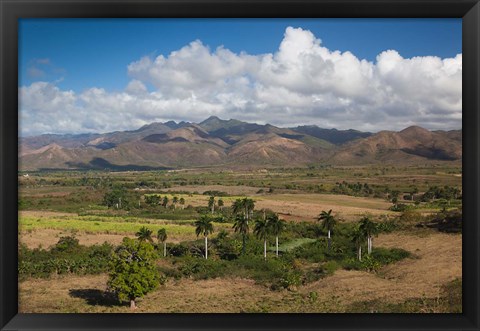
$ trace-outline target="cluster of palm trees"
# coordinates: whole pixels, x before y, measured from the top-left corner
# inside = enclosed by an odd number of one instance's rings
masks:
[[[246,241],[250,231],[250,226],[249,221],[253,220],[253,212],[255,205],[254,200],[247,198],[237,199],[232,205],[232,210],[235,216],[233,227],[234,231],[242,235],[242,254],[245,254],[246,250]],[[278,215],[271,213],[267,214],[264,209],[263,218],[255,218],[253,233],[264,242],[264,257],[266,260],[267,245],[267,241],[270,236],[275,236],[276,244],[276,256],[278,256],[278,248],[279,244],[278,237],[285,228],[285,222],[279,219]],[[203,234],[205,242],[205,259],[208,259],[208,235],[214,232],[214,229],[212,219],[203,214],[195,223],[195,230],[197,237]],[[213,200],[211,197],[209,203]]]
[[[208,202],[208,207],[213,215],[214,211],[215,211],[215,205],[222,209],[224,205],[224,202],[220,197],[217,202],[215,199],[215,196],[210,196]]]
[[[373,237],[378,235],[379,229],[376,223],[370,220],[369,216],[364,216],[359,222],[354,229],[351,238],[355,244],[357,249],[358,255],[358,260],[362,262],[362,247],[366,239],[367,241],[367,254],[371,254],[373,247]],[[328,245],[329,250],[331,246],[331,233],[334,229],[337,223],[336,219],[332,214],[332,210],[327,211],[323,211],[318,215],[317,220],[322,222],[322,228],[327,231]]]
[[[153,237],[152,239],[153,231],[149,229],[144,226],[144,227],[140,228],[140,229],[136,234],[137,239],[144,242],[147,241],[151,243],[153,243]],[[165,228],[162,228],[157,231],[157,236],[158,242],[163,244],[163,255],[165,258],[166,254],[166,247],[167,233]]]
[[[377,224],[370,220],[369,217],[365,216],[359,222],[355,228],[352,235],[352,239],[356,246],[358,254],[358,260],[362,262],[362,247],[366,239],[367,241],[367,254],[371,254],[373,247],[373,236],[377,235],[379,231]]]
[[[250,231],[250,226],[249,221],[254,220],[253,233],[258,239],[263,240],[264,252],[264,257],[265,261],[267,257],[267,242],[271,235],[275,237],[276,256],[278,257],[279,253],[279,235],[285,230],[286,224],[284,220],[279,219],[278,215],[270,211],[263,210],[263,217],[259,216],[254,217],[253,211],[255,207],[254,200],[247,198],[242,198],[234,201],[232,205],[232,210],[234,215],[234,222],[233,226],[234,232],[242,235],[242,254],[246,254],[246,244]],[[377,224],[371,221],[366,215],[359,222],[354,229],[351,238],[355,244],[358,254],[358,260],[362,262],[362,246],[367,240],[367,253],[371,254],[373,246],[373,237],[377,235],[379,231]],[[194,223],[197,237],[201,235],[204,237],[205,251],[204,257],[208,260],[208,236],[214,232],[213,219],[207,215],[201,215],[199,219]],[[331,249],[331,237],[337,223],[331,209],[328,211],[323,211],[318,215],[317,220],[321,223],[321,227],[327,231],[328,249]],[[136,234],[137,238],[141,241],[148,241],[153,243],[152,234],[154,233],[146,227],[142,227]],[[162,228],[157,231],[157,239],[159,244],[163,244],[163,255],[166,256],[166,246],[167,234],[166,229]],[[212,196],[208,202],[214,204],[214,199]]]

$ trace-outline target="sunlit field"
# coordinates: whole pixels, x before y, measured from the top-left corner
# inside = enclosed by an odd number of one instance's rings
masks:
[[[245,170],[197,169],[136,172],[71,171],[25,172],[19,173],[19,312],[132,312],[129,300],[119,300],[110,285],[113,257],[126,236],[151,247],[157,283],[146,293],[135,298],[136,312],[411,312],[426,313],[461,312],[462,262],[462,215],[461,166],[446,164],[400,167],[391,166],[282,168]],[[280,222],[278,231],[267,228],[262,236],[261,222],[274,219]],[[247,231],[239,230],[239,222],[246,217]],[[371,226],[371,232],[361,235],[362,226]],[[199,221],[209,223],[212,229],[205,231]],[[205,236],[208,241],[208,258],[205,259]],[[161,230],[167,235],[162,241]]]

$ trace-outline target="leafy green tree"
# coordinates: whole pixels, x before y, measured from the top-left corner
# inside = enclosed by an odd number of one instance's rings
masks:
[[[195,231],[197,238],[201,233],[204,237],[205,243],[205,259],[208,259],[208,235],[214,232],[214,228],[212,222],[212,220],[204,215],[202,215],[199,220],[197,220],[194,224],[196,228]]]
[[[241,214],[237,214],[235,218],[235,221],[233,227],[235,232],[240,233],[242,236],[242,254],[244,255],[246,251],[246,239],[248,235],[249,231],[249,228],[248,221],[245,216]]]
[[[145,202],[146,204],[151,205],[158,205],[160,202],[160,196],[156,194],[149,194],[144,196]]]
[[[332,210],[331,208],[328,212],[324,211],[322,211],[319,215],[317,219],[322,222],[322,228],[327,230],[328,232],[328,247],[330,250],[331,244],[331,232],[334,228],[336,224],[336,220],[332,214]]]
[[[174,196],[172,199],[172,203],[174,207],[174,209],[176,209],[176,205],[178,202],[178,197]]]
[[[123,188],[115,188],[110,191],[106,193],[105,194],[103,198],[103,204],[110,208],[111,207],[115,207],[116,209],[120,209],[125,208],[128,204],[128,202],[126,196],[126,190]]]
[[[267,253],[267,241],[270,229],[268,225],[268,221],[265,219],[257,219],[255,222],[254,230],[254,234],[260,239],[264,241],[264,258],[266,261]]]
[[[208,203],[208,207],[210,208],[212,214],[214,213],[215,203],[215,198],[214,196],[210,196]]]
[[[135,300],[143,296],[157,287],[159,283],[159,274],[155,265],[155,259],[156,255],[153,246],[149,243],[128,238],[124,238],[121,245],[114,252],[110,265],[110,270],[108,284],[109,289],[116,294],[120,301],[130,301],[130,309],[136,309],[136,305]]]
[[[166,255],[166,247],[167,233],[165,228],[160,228],[157,233],[157,237],[158,241],[162,243],[164,247],[163,246],[164,254],[164,258]]]
[[[371,254],[373,246],[372,240],[374,235],[378,234],[378,228],[376,223],[372,222],[369,218],[369,217],[365,216],[360,220],[359,224],[359,228],[367,239],[367,254]]]
[[[140,228],[140,229],[137,233],[136,231],[136,236],[139,241],[144,242],[144,241],[153,242],[152,235],[153,232],[149,229],[144,226]]]
[[[276,242],[276,255],[278,258],[279,244],[278,237],[285,229],[286,226],[285,221],[279,219],[278,214],[274,214],[267,217],[267,225],[269,228],[269,233],[270,233],[275,236]]]

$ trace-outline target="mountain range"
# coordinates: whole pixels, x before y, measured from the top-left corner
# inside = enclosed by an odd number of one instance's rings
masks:
[[[19,160],[20,170],[64,169],[91,169],[136,170],[165,169],[219,166],[228,168],[245,167],[305,166],[319,164],[346,165],[360,165],[384,163],[395,164],[406,164],[453,161],[460,162],[462,155],[462,130],[442,131],[432,131],[416,126],[412,126],[398,132],[390,131],[382,131],[375,133],[347,130],[326,129],[313,125],[290,128],[282,128],[267,124],[263,125],[245,122],[233,119],[225,120],[212,116],[199,123],[177,122],[153,123],[132,131],[120,131],[101,134],[56,135],[51,134],[19,138]]]

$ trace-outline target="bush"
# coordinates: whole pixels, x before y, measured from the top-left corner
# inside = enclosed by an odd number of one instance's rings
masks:
[[[167,251],[168,249],[168,254],[175,257],[178,257],[190,255],[189,248],[189,247],[184,244],[180,243],[181,244],[175,244],[168,246]]]
[[[183,260],[178,270],[180,271],[183,276],[188,277],[192,277],[197,280],[202,279],[209,279],[213,278],[222,277],[226,272],[227,266],[226,262],[217,260],[196,258],[189,258]]]
[[[31,277],[48,277],[52,274],[65,274],[69,273],[80,274],[95,274],[107,271],[113,247],[107,243],[87,247],[78,244],[78,240],[72,237],[62,237],[57,244],[52,249],[48,250],[35,249],[31,250],[24,245],[20,246],[19,253],[19,258],[18,271],[20,278]]]

